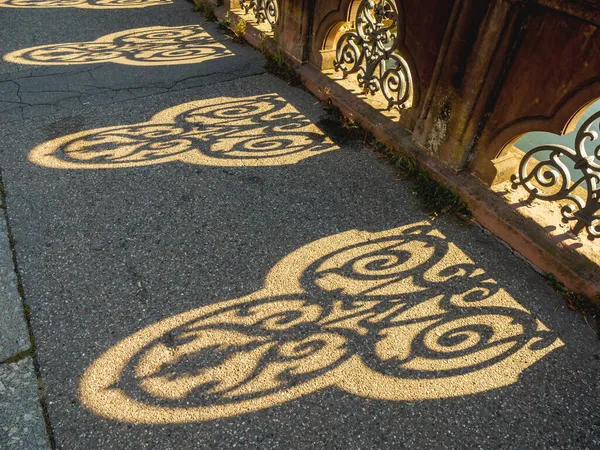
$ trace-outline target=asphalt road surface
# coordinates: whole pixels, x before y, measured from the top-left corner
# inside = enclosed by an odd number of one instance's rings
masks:
[[[600,345],[591,330],[531,268],[479,227],[462,225],[452,218],[429,219],[410,186],[361,142],[328,135],[323,107],[309,94],[265,72],[263,56],[249,46],[235,44],[213,23],[204,22],[184,0],[126,3],[112,0],[62,3],[43,0],[35,8],[14,0],[0,0],[0,157],[10,233],[36,347],[35,353],[52,443],[58,449],[405,448],[600,448]]]

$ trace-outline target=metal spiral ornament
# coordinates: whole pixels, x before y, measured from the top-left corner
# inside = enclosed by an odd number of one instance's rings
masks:
[[[537,147],[526,153],[521,161],[518,173],[512,176],[513,188],[520,186],[526,189],[530,196],[529,200],[559,201],[563,204],[561,211],[563,223],[574,223],[572,230],[575,235],[586,229],[590,240],[600,237],[600,112],[597,112],[584,122],[577,132],[574,149],[560,145],[544,145]]]
[[[344,78],[356,72],[358,84],[366,94],[374,95],[380,91],[388,102],[388,110],[394,107],[405,109],[412,107],[414,100],[414,85],[409,65],[399,52],[401,41],[399,33],[400,16],[394,0],[363,0],[358,8],[355,29],[347,32],[340,37],[336,50],[335,70],[343,73]]]
[[[251,10],[259,23],[268,23],[272,29],[275,27],[279,20],[279,8],[276,0],[240,0],[240,4],[247,15]]]

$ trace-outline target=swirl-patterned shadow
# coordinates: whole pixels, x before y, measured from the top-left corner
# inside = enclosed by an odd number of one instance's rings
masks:
[[[104,418],[135,423],[179,423],[213,420],[261,410],[299,398],[325,388],[337,388],[358,396],[391,401],[429,400],[468,395],[507,386],[518,381],[524,371],[563,343],[454,245],[426,222],[375,233],[354,230],[317,240],[289,254],[269,271],[262,289],[245,297],[205,306],[166,319],[133,334],[105,352],[86,370],[80,382],[79,397],[86,407]]]
[[[117,9],[140,8],[152,6],[158,6],[172,4],[172,0],[0,0],[0,7],[13,8],[72,8],[95,9]]]
[[[206,61],[234,55],[223,44],[216,42],[200,25],[188,25],[172,27],[161,26],[133,29],[107,35],[90,42],[69,43],[44,45],[15,51],[4,56],[5,61],[17,64],[50,65],[76,65],[106,63],[106,62],[139,66],[156,66],[199,63]]]
[[[221,97],[186,103],[161,111],[146,122],[128,125],[88,130],[58,138],[34,148],[29,155],[29,161],[41,166],[64,169],[106,169],[145,166],[178,161],[196,165],[237,167],[291,165],[310,157],[338,149],[331,140],[309,120],[284,99],[275,93],[242,98]]]

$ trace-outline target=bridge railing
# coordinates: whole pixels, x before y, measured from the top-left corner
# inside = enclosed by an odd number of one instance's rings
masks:
[[[591,295],[599,292],[600,281],[586,279],[599,268],[600,254],[596,237],[600,237],[600,119],[590,107],[600,96],[600,7],[595,0],[492,0],[483,2],[476,0],[211,0],[217,7],[217,15],[249,18],[262,27],[257,34],[266,48],[275,49],[299,72],[308,88],[319,97],[331,101],[387,143],[414,154],[426,169],[437,168],[436,176],[465,197],[474,209],[485,208],[489,228],[544,270],[556,273],[568,286]],[[518,144],[529,132],[546,132],[536,138],[536,146],[525,149]],[[571,145],[557,144],[564,137],[573,132]],[[466,176],[478,181],[466,192]]]

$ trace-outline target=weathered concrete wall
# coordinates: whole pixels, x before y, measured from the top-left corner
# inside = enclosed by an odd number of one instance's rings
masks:
[[[276,39],[281,49],[285,52],[297,63],[303,62],[307,56],[307,47],[309,38],[310,18],[312,9],[311,4],[312,0],[280,0],[280,19],[275,32]]]

